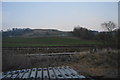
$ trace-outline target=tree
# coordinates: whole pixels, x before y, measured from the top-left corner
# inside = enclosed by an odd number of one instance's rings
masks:
[[[112,31],[116,28],[116,26],[114,22],[110,21],[106,22],[105,22],[101,24],[102,27],[106,29],[106,30],[111,32]]]
[[[108,41],[107,35],[106,32],[100,32],[97,37],[100,42],[102,42],[102,45],[105,46],[106,46],[106,45]]]
[[[73,35],[80,38],[85,39],[91,39],[95,36],[94,35],[92,31],[85,28],[83,28],[78,25],[78,26],[75,27],[73,31]]]
[[[100,38],[104,40],[103,43],[104,41],[104,45],[110,46],[114,44],[113,42],[115,41],[115,37],[118,37],[116,36],[115,36],[113,32],[115,31],[112,31],[116,28],[116,24],[114,22],[111,21],[105,22],[101,24],[102,27],[106,30],[107,30],[106,34],[103,34],[104,36],[105,37],[101,36],[103,38]]]

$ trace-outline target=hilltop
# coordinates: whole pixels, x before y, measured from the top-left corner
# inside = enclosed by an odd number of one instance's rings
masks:
[[[68,31],[60,31],[56,29],[31,29],[27,28],[25,29],[20,29],[14,28],[11,30],[7,31],[3,31],[3,35],[2,33],[3,37],[44,37],[53,36],[51,37],[56,36],[72,36],[72,33]]]
[[[71,36],[72,34],[70,32],[60,31],[56,29],[33,29],[32,31],[21,36],[26,37],[41,37],[54,36]]]

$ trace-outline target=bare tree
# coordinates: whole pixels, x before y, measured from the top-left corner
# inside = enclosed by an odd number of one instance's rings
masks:
[[[104,28],[104,29],[108,31],[107,33],[106,31],[104,35],[106,36],[102,38],[106,44],[107,45],[111,46],[110,45],[112,46],[115,42],[115,37],[117,37],[113,34],[113,30],[116,28],[116,24],[114,22],[111,21],[105,22],[100,25]],[[106,39],[103,39],[104,38]]]
[[[112,31],[116,28],[116,24],[114,22],[110,21],[106,22],[105,22],[101,24],[102,27],[106,29],[106,30],[111,32]]]

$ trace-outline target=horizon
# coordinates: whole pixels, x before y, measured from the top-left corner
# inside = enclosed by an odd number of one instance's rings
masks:
[[[86,28],[92,30],[99,31],[103,31],[104,29],[99,25],[107,21],[112,21],[116,24],[118,24],[118,3],[116,2],[3,2],[2,5],[2,22],[3,20],[2,27],[3,25],[2,30],[5,30],[15,28],[22,28],[39,29],[56,29],[62,31],[71,31],[73,30],[75,26],[79,25],[81,27]]]
[[[70,31],[67,31],[66,29],[66,31],[53,28],[42,28],[36,29],[38,28],[35,29],[30,28],[27,29],[35,30],[56,30],[64,32],[70,32],[74,30],[74,29]],[[91,31],[104,32],[110,32],[108,31],[103,30],[105,31],[103,31],[93,30],[85,28],[86,29]],[[13,28],[5,30],[0,30],[1,31],[3,31],[4,32],[13,30]],[[28,28],[15,28],[16,29],[26,29]],[[118,29],[120,28],[115,28],[113,31],[117,29]],[[80,27],[83,28],[85,27]]]

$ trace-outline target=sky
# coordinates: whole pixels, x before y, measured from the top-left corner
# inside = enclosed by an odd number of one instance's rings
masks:
[[[2,29],[5,30],[13,28],[23,28],[40,29],[56,29],[64,31],[71,31],[75,28],[74,27],[78,25],[85,28],[93,30],[102,31],[104,30],[101,26],[100,24],[107,21],[112,21],[116,24],[118,24],[118,3],[116,2],[3,2],[2,5]]]

